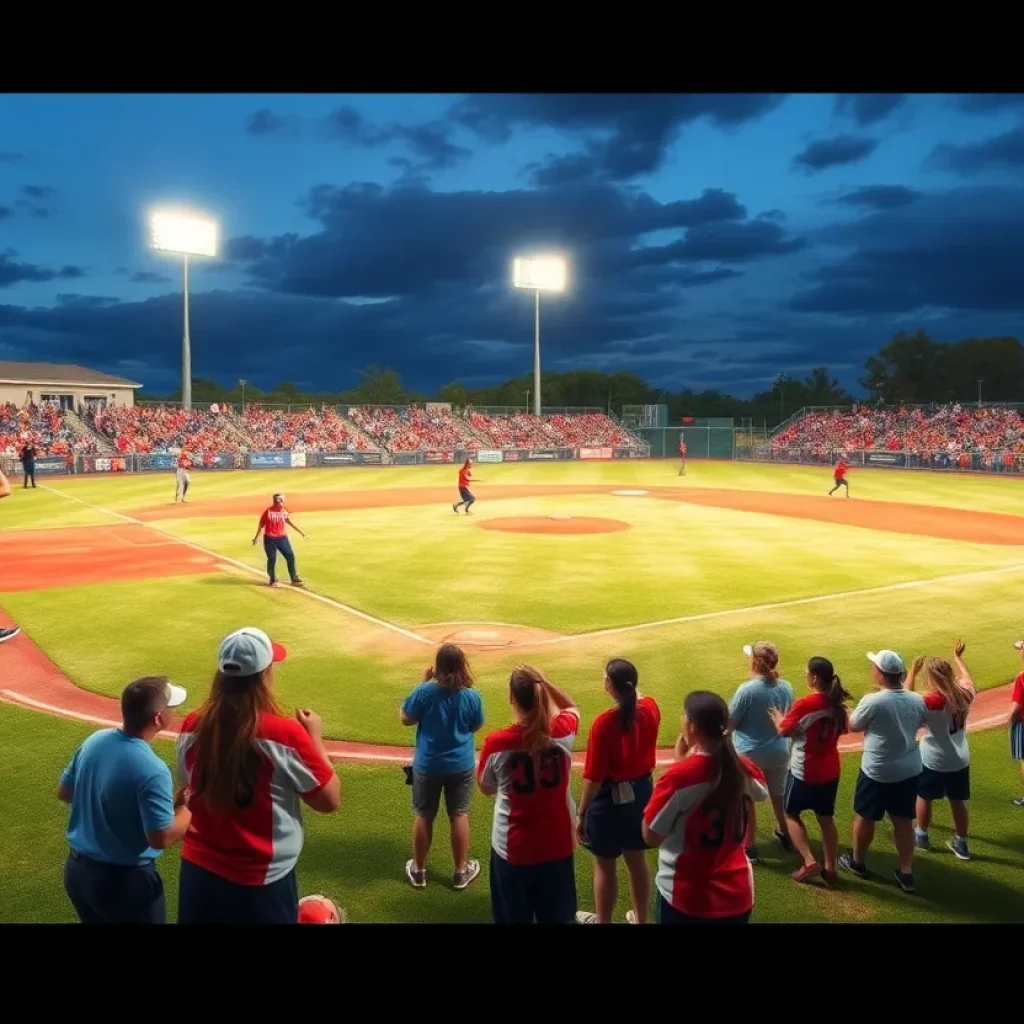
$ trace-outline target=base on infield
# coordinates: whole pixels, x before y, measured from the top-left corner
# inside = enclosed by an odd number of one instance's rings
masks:
[[[513,647],[525,647],[539,641],[552,639],[560,635],[550,631],[532,627],[498,623],[474,623],[452,622],[414,627],[418,633],[438,643],[453,643],[468,649],[491,650]]]
[[[568,518],[531,516],[533,517],[504,517],[485,520],[479,523],[480,528],[495,531],[547,535],[589,535],[620,532],[631,529],[631,525],[620,520],[588,517]]]

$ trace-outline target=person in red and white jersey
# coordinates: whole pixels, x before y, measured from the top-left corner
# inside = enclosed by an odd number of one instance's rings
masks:
[[[791,739],[790,763],[784,796],[784,808],[790,840],[803,859],[803,865],[790,876],[795,882],[806,882],[819,875],[830,889],[837,886],[838,831],[834,822],[834,812],[841,771],[838,741],[848,730],[848,713],[846,702],[852,698],[844,689],[831,661],[822,657],[812,657],[807,664],[806,682],[812,693],[797,700],[785,715],[777,709],[771,709],[769,713],[780,734]],[[823,863],[819,863],[811,850],[806,828],[801,817],[804,811],[814,812],[822,833]]]
[[[849,467],[845,455],[841,455],[839,461],[834,469],[834,486],[828,493],[830,496],[841,487],[845,488],[845,492],[847,499],[849,496],[849,487],[847,477]]]
[[[262,531],[264,539],[264,549],[267,560],[267,570],[270,587],[277,587],[276,564],[278,552],[284,557],[292,585],[300,588],[306,586],[297,573],[295,554],[287,534],[289,526],[305,538],[304,532],[295,524],[285,506],[285,495],[278,493],[272,496],[272,505],[262,513],[252,544],[256,545]]]
[[[469,488],[472,479],[471,464],[471,460],[467,458],[459,471],[458,478],[458,488],[461,500],[453,505],[453,511],[458,513],[459,507],[465,505],[465,513],[469,516],[471,505],[475,503],[475,498]]]
[[[946,844],[959,860],[970,860],[970,854],[967,840],[969,819],[967,804],[970,797],[970,757],[967,736],[967,716],[978,691],[962,658],[965,648],[964,641],[957,641],[954,651],[955,667],[943,658],[919,657],[913,662],[905,686],[912,691],[918,678],[924,678],[927,690],[924,696],[926,709],[925,732],[920,744],[922,771],[917,780],[915,843],[916,849],[931,850],[928,831],[932,818],[933,801],[948,798],[956,832]]]
[[[711,923],[745,924],[749,921],[754,903],[753,868],[743,848],[751,802],[768,800],[768,790],[764,775],[751,760],[737,755],[729,735],[729,709],[722,697],[707,691],[694,691],[685,698],[683,727],[675,746],[676,761],[658,780],[644,814],[643,836],[649,846],[659,848],[657,877],[659,924]]]
[[[651,796],[661,712],[653,698],[638,693],[638,673],[633,663],[617,657],[606,663],[603,686],[616,705],[596,716],[589,734],[576,838],[594,854],[594,887],[595,913],[578,912],[577,923],[611,923],[618,890],[617,865],[619,856],[625,860],[633,909],[626,913],[629,924],[647,922],[651,885],[642,830],[644,810]]]
[[[1022,780],[1024,783],[1024,670],[1016,678],[1014,682],[1011,697],[1012,706],[1009,723],[1010,755],[1020,763]],[[1019,653],[1022,660],[1024,660],[1024,640],[1017,640],[1014,645]],[[1015,807],[1024,808],[1024,796],[1012,800]]]
[[[190,485],[190,470],[193,464],[191,456],[183,449],[177,457],[175,474],[176,484],[175,503],[185,503],[187,491]]]
[[[301,803],[323,814],[338,810],[341,800],[340,782],[324,748],[320,718],[309,709],[299,709],[294,719],[282,715],[273,694],[273,665],[285,659],[286,651],[257,628],[243,628],[226,637],[218,650],[218,666],[209,698],[203,706],[183,720],[177,746],[177,770],[180,783],[188,788],[192,822],[183,842],[178,918],[180,923],[297,923],[299,902],[295,868],[303,843]]]
[[[517,718],[514,725],[490,733],[485,739],[478,767],[478,783],[483,794],[497,797],[493,819],[490,882],[492,913],[496,924],[573,924],[577,907],[574,865],[575,810],[570,787],[571,762],[574,739],[579,729],[580,715],[571,697],[548,681],[538,669],[520,664],[510,676],[510,702]]]

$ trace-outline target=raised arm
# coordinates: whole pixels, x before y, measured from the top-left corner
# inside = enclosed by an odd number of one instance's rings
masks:
[[[973,695],[977,693],[977,687],[969,670],[963,660],[962,656],[966,649],[966,645],[964,641],[958,640],[954,649],[954,661],[957,672],[957,683]]]
[[[556,708],[561,711],[576,707],[574,700],[563,690],[562,690],[543,677],[543,684]]]

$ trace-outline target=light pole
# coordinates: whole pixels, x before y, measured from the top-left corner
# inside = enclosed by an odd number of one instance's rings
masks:
[[[780,374],[776,379],[775,383],[779,390],[780,400],[780,425],[784,419],[784,385],[789,382],[786,374]]]
[[[526,410],[528,414],[529,409],[530,405],[529,403],[530,393],[530,389],[527,389],[525,393],[526,395]]]
[[[240,379],[239,384],[241,388],[241,395],[242,415],[244,418],[245,412],[245,388],[247,383],[248,383],[246,379]]]
[[[215,257],[217,248],[218,226],[215,221],[202,215],[179,209],[163,209],[154,211],[150,214],[151,245],[153,249],[177,254],[183,256],[183,324],[182,347],[182,405],[187,410],[191,409],[192,399],[192,386],[189,298],[189,256]]]
[[[978,385],[978,404],[979,410],[982,406],[982,386],[984,382],[984,379],[980,379],[977,381]]]
[[[562,292],[566,289],[567,267],[566,260],[560,256],[533,256],[514,259],[513,274],[514,287],[533,291],[535,296],[534,389],[533,387],[535,416],[540,417],[542,405],[540,358],[540,295],[542,291]]]

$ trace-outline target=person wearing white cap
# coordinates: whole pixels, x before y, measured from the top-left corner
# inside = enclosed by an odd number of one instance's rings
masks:
[[[849,727],[851,732],[864,734],[862,758],[854,799],[853,849],[839,858],[840,867],[861,878],[867,878],[865,857],[874,837],[876,823],[888,815],[892,823],[899,864],[893,875],[903,892],[914,893],[913,861],[915,845],[913,822],[916,812],[918,781],[923,765],[916,734],[927,722],[927,707],[923,697],[904,688],[906,669],[899,654],[890,649],[867,653],[877,691],[863,697],[850,716]]]
[[[162,677],[143,677],[128,685],[121,695],[122,727],[100,730],[89,737],[76,751],[59,782],[58,798],[72,807],[66,835],[71,849],[65,868],[63,885],[82,923],[116,923],[165,924],[166,904],[162,880],[154,865],[161,852],[182,838],[192,821],[185,790],[174,795],[170,770],[150,746],[159,733],[172,727],[175,709],[187,699],[186,691]]]
[[[192,825],[183,843],[178,916],[179,923],[297,923],[299,899],[295,869],[303,843],[301,803],[322,814],[337,811],[341,802],[341,786],[323,743],[320,717],[302,707],[290,718],[281,713],[273,693],[273,668],[287,657],[286,650],[257,628],[243,628],[225,637],[218,651],[218,668],[206,704],[183,720],[177,747],[178,780],[191,788]]]
[[[1011,697],[1012,705],[1009,727],[1010,744],[1011,756],[1020,763],[1021,768],[1022,782],[1024,782],[1024,670],[1015,678]],[[1024,659],[1024,640],[1019,640],[1014,643],[1023,661]],[[1015,807],[1024,808],[1024,796],[1012,800]]]

